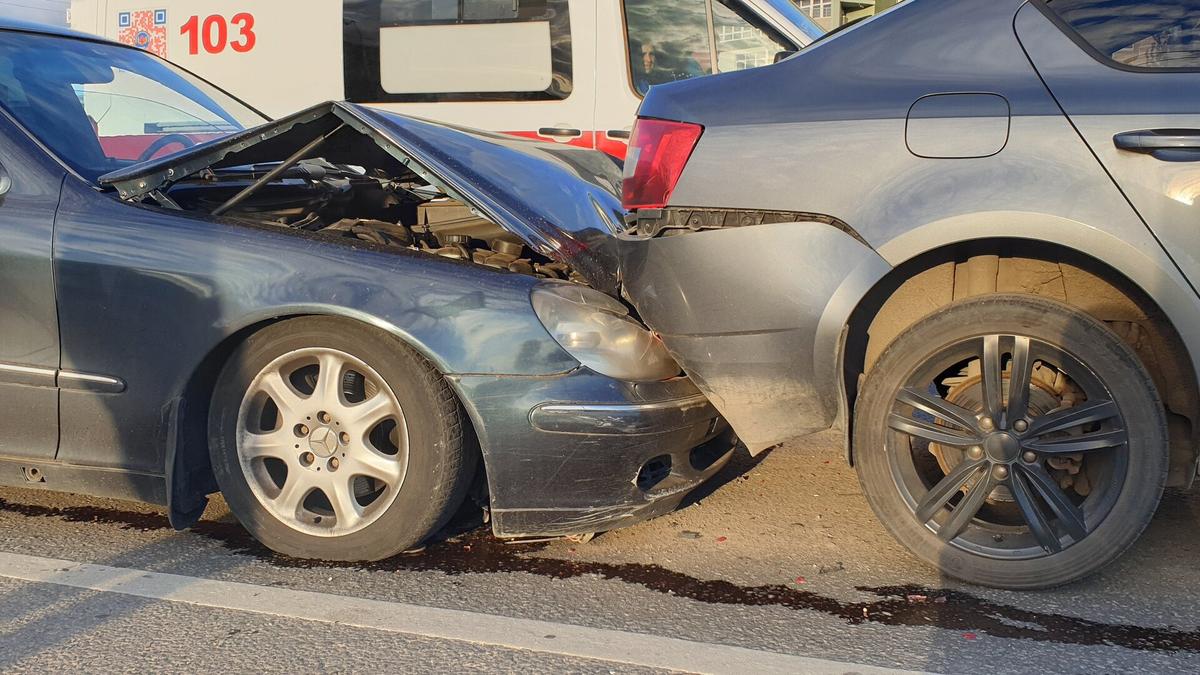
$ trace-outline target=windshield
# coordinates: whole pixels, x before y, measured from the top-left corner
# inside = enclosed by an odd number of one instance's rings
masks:
[[[263,123],[266,119],[241,103],[207,83],[144,51],[75,39],[0,30],[0,105],[81,176],[93,182],[101,175],[141,161],[173,154],[203,142]]]

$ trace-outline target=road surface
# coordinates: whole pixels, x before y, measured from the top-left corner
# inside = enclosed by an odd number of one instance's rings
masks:
[[[277,557],[251,540],[217,499],[194,530],[175,533],[160,510],[143,505],[21,489],[0,489],[0,670],[18,672],[54,670],[199,672],[260,670],[270,672],[414,670],[602,672],[721,671],[758,672],[872,672],[874,668],[956,673],[980,667],[996,673],[1200,672],[1200,585],[1193,580],[1200,557],[1200,497],[1171,492],[1144,538],[1129,554],[1097,577],[1052,592],[1014,593],[977,588],[942,578],[896,545],[869,513],[851,469],[845,466],[833,435],[821,435],[754,459],[740,455],[710,488],[677,513],[582,543],[564,541],[511,545],[494,540],[466,509],[449,538],[420,553],[369,565],[320,564]]]

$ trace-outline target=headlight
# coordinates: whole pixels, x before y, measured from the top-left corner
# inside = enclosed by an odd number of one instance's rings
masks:
[[[630,316],[625,306],[606,294],[576,284],[548,283],[536,287],[531,296],[532,305],[539,319],[558,343],[579,362],[597,372],[616,379],[631,381],[650,381],[667,379],[678,374],[680,369],[667,352],[661,341]]]

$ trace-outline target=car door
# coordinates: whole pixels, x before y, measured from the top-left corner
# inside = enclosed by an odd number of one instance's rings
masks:
[[[1136,210],[1193,284],[1200,284],[1200,207],[1196,204],[1200,197],[1200,0],[1039,0],[1020,9],[1016,22],[1017,34],[1038,72],[1086,142]]]
[[[51,253],[53,226],[64,172],[52,164],[7,117],[0,114],[0,457],[51,459],[56,455],[58,440],[58,393],[56,379],[59,366],[59,340]]]

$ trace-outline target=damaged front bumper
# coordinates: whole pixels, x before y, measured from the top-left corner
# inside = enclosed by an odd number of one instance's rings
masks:
[[[665,382],[637,383],[620,382],[582,368],[563,376],[531,378],[460,376],[451,378],[468,404],[487,466],[493,531],[501,537],[558,536],[599,532],[630,525],[674,510],[687,494],[717,473],[729,461],[736,439],[716,410],[690,381],[683,378]]]

